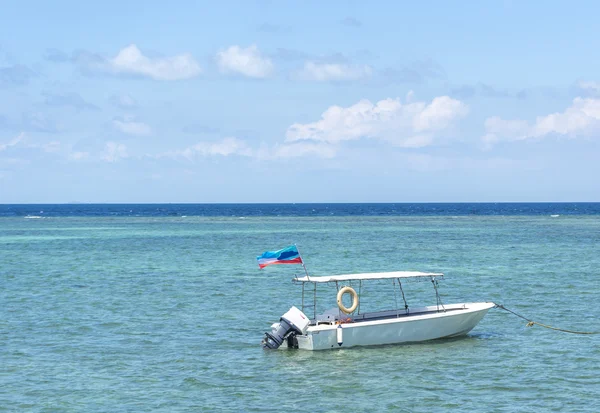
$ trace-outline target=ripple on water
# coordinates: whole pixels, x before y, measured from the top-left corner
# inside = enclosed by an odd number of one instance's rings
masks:
[[[260,346],[261,335],[293,304],[299,305],[301,289],[289,282],[298,269],[289,265],[257,271],[254,257],[266,249],[298,242],[312,274],[417,269],[440,270],[448,274],[440,288],[445,302],[493,300],[539,322],[580,330],[595,329],[600,313],[595,269],[600,267],[600,220],[594,216],[566,216],[561,212],[560,218],[495,216],[417,217],[412,216],[283,218],[185,218],[61,218],[30,220],[4,218],[0,232],[0,282],[2,361],[0,403],[6,411],[296,411],[301,407],[317,412],[360,411],[400,411],[423,412],[453,410],[492,411],[600,411],[600,380],[596,370],[600,349],[600,336],[575,336],[526,325],[523,320],[493,309],[468,337],[427,343],[322,352],[264,351]],[[434,297],[424,284],[406,285],[410,305],[429,302]],[[335,295],[325,288],[319,290],[319,299],[334,307]],[[374,305],[393,305],[393,300],[373,301]]]

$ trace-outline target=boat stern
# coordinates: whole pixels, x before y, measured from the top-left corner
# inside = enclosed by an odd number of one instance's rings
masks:
[[[290,347],[290,340],[294,343],[296,337],[304,335],[310,322],[307,316],[300,310],[294,306],[290,308],[290,310],[280,317],[279,322],[272,325],[270,332],[265,332],[265,336],[263,339],[262,344],[265,349],[277,349],[287,340],[288,347]]]

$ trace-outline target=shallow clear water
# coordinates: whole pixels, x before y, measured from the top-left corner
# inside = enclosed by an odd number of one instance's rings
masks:
[[[405,270],[441,271],[447,274],[440,287],[444,302],[495,301],[540,322],[576,330],[600,331],[599,317],[600,219],[599,215],[443,216],[250,216],[246,217],[168,216],[58,216],[31,220],[19,215],[0,219],[0,411],[66,412],[197,411],[400,411],[421,412],[462,410],[505,412],[522,411],[600,411],[600,336],[573,335],[525,325],[523,320],[494,308],[467,337],[419,344],[319,352],[265,351],[259,346],[263,334],[292,304],[300,305],[300,288],[289,281],[303,269],[299,266],[273,266],[259,272],[255,259],[259,253],[297,243],[311,274]],[[379,283],[365,291],[364,306],[394,307],[391,285]],[[436,303],[430,283],[406,283],[405,290],[410,305]],[[334,286],[319,291],[320,310],[335,306]]]

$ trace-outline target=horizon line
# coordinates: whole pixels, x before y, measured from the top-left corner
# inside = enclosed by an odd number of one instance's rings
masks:
[[[600,203],[600,201],[426,201],[415,201],[383,202],[376,201],[374,202],[367,202],[363,201],[359,202],[340,201],[330,202],[234,202],[85,202],[73,201],[71,202],[18,202],[0,203],[1,206],[18,205],[304,205],[353,204],[377,204],[381,205],[398,204],[551,204]]]

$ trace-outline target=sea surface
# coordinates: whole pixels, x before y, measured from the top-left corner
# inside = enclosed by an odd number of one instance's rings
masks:
[[[263,333],[293,305],[301,305],[301,289],[290,280],[304,271],[300,265],[280,265],[258,270],[256,255],[296,243],[311,275],[408,270],[444,272],[439,288],[443,302],[493,301],[540,323],[577,331],[600,331],[600,203],[548,203],[544,204],[328,204],[0,205],[0,412],[385,412],[433,412],[456,411],[495,412],[600,412],[600,335],[576,335],[533,326],[505,311],[493,309],[467,337],[425,343],[315,352],[262,350],[260,343]],[[389,280],[370,285],[361,296],[361,309],[395,308],[399,300]],[[409,306],[436,304],[431,282],[407,282],[404,289]],[[321,286],[318,292],[319,311],[336,306],[336,286]]]

